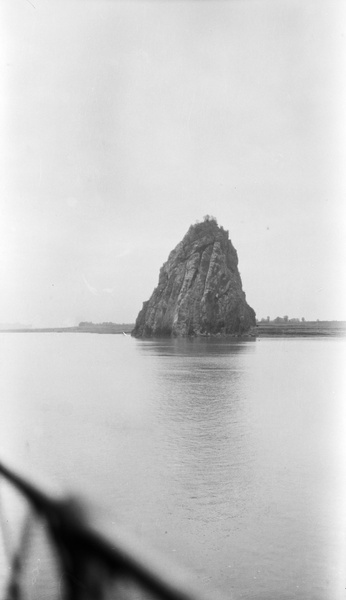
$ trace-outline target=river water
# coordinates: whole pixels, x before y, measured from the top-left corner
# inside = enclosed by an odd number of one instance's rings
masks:
[[[345,338],[260,339],[253,341],[214,339],[142,341],[120,335],[4,333],[0,337],[1,393],[0,454],[32,469],[67,491],[80,493],[109,526],[117,522],[167,556],[169,560],[188,567],[201,586],[218,587],[230,598],[270,600],[285,599],[341,600],[345,598],[345,422],[343,366],[346,350]]]

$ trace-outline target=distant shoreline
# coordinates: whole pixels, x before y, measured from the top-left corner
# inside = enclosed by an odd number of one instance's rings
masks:
[[[87,327],[81,327],[77,326],[73,327],[62,327],[40,328],[18,328],[0,329],[0,333],[85,333],[108,334],[130,334],[134,326],[134,324],[129,325],[127,324],[122,327],[121,325],[108,326],[108,327],[100,325],[91,326]]]
[[[253,328],[253,332],[256,337],[282,337],[287,336],[291,337],[332,336],[346,336],[346,321],[316,321],[294,322],[283,322],[265,321],[263,322],[259,322],[257,326]]]
[[[346,336],[346,321],[327,321],[285,322],[264,321],[266,322],[260,322],[248,332],[238,336],[235,334],[217,336],[224,337],[254,338],[267,337],[289,337]],[[83,333],[106,334],[125,334],[130,335],[134,327],[134,324],[90,325],[69,327],[29,328],[16,328],[0,329],[0,333]],[[205,336],[208,337],[215,337],[215,335]]]

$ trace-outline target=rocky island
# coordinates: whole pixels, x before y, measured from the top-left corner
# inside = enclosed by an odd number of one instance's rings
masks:
[[[184,336],[222,334],[244,334],[256,325],[255,311],[247,304],[238,267],[238,258],[237,253],[230,240],[228,231],[219,226],[213,217],[206,216],[203,222],[191,226],[182,240],[172,251],[160,271],[158,285],[154,290],[149,300],[143,303],[142,309],[138,315],[132,335],[138,337]]]

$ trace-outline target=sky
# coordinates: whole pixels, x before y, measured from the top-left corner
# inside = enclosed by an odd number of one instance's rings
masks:
[[[21,323],[39,327],[76,325],[81,321],[134,322],[143,302],[149,298],[158,281],[159,269],[191,225],[210,213],[228,231],[238,254],[244,292],[258,318],[284,316],[309,319],[346,320],[345,241],[345,124],[346,4],[321,0],[188,0],[182,1],[162,0],[1,0],[0,37],[0,209],[0,323]]]

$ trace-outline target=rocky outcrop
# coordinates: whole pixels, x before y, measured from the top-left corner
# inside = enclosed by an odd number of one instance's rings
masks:
[[[178,336],[213,334],[243,334],[256,324],[254,310],[247,304],[238,268],[237,252],[229,239],[228,231],[218,226],[214,219],[207,218],[201,223],[191,226],[184,238],[170,254],[167,261],[161,268],[158,285],[149,300],[143,303],[143,307],[138,315],[132,335],[139,337]]]

